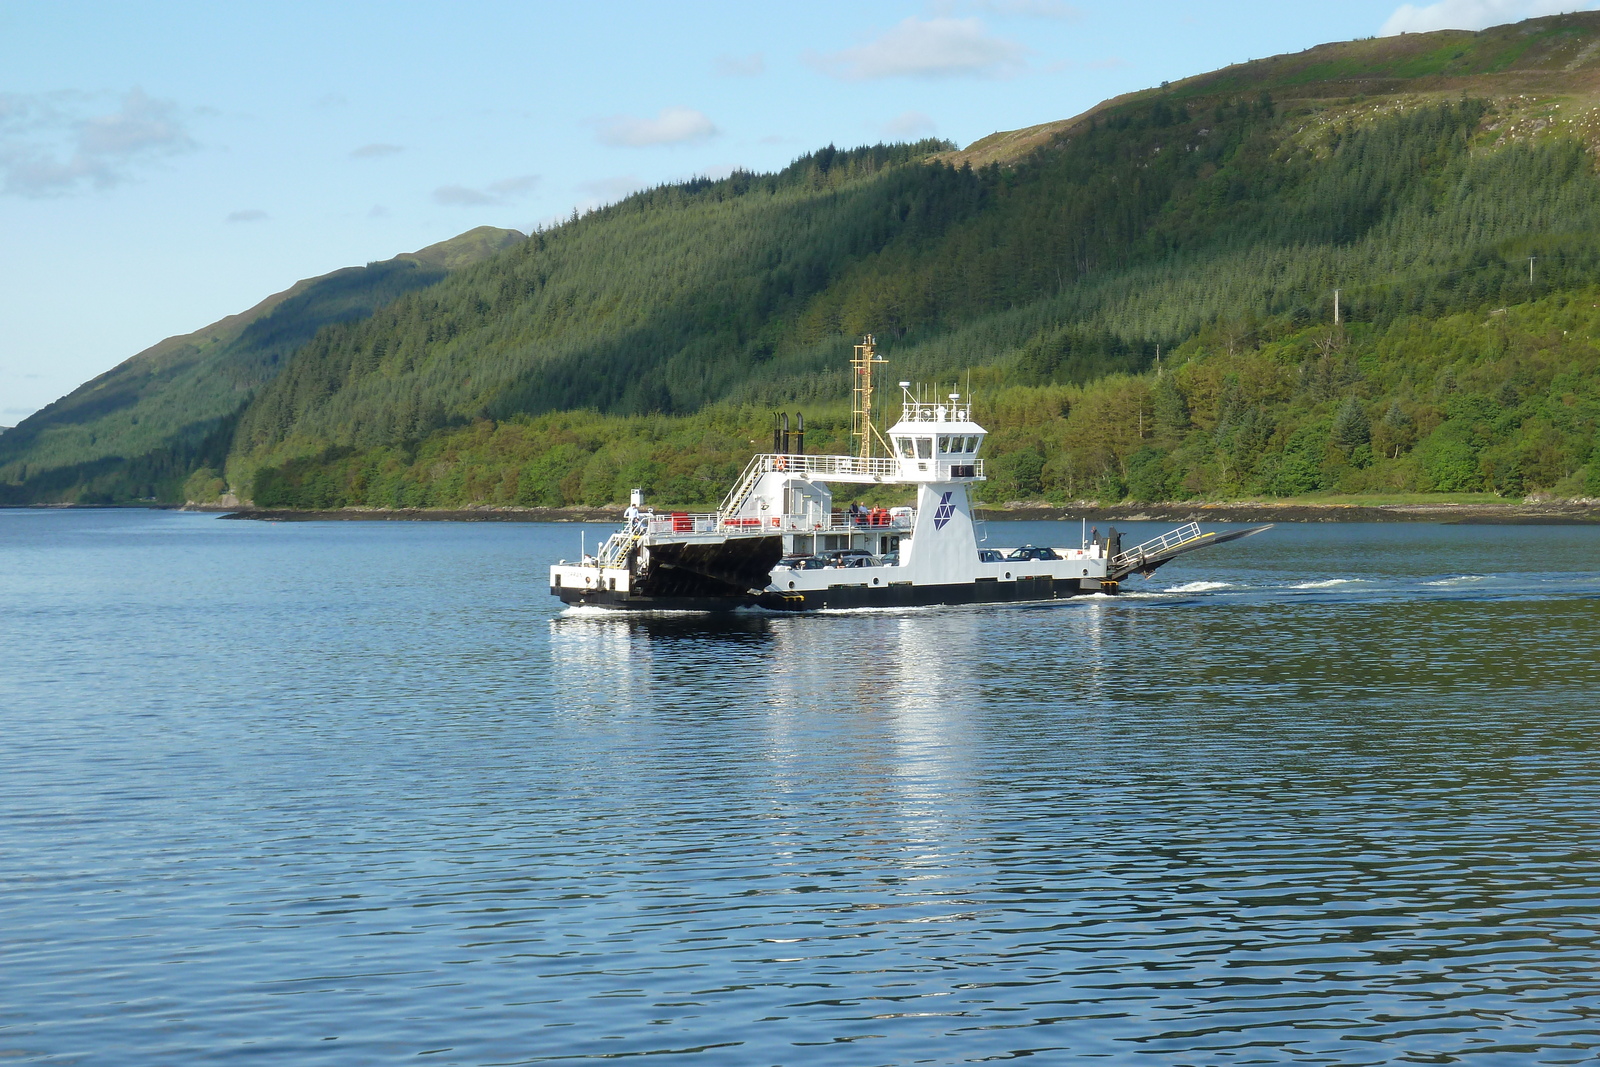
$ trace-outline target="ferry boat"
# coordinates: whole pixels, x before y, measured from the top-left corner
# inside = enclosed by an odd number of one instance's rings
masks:
[[[636,489],[624,525],[591,555],[550,567],[551,593],[566,603],[613,609],[715,611],[754,606],[778,611],[1047,601],[1094,593],[1115,594],[1127,576],[1150,573],[1179,555],[1261,532],[1266,526],[1215,533],[1191,523],[1127,549],[1114,529],[1074,546],[987,547],[979,542],[968,487],[985,479],[981,451],[988,432],[974,420],[970,399],[955,393],[931,400],[917,397],[903,381],[900,419],[883,435],[873,421],[873,373],[883,361],[870,335],[856,346],[853,433],[861,442],[856,455],[813,455],[805,453],[803,420],[791,436],[786,415],[775,429],[773,452],[754,456],[715,514],[646,511]],[[837,509],[833,486],[906,486],[915,500],[906,506]]]

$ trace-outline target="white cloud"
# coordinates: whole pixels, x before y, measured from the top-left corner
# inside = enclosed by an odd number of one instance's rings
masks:
[[[829,54],[806,56],[808,62],[825,73],[851,81],[885,77],[1008,76],[1022,69],[1027,49],[1013,41],[990,35],[979,19],[939,17],[924,20],[909,17],[866,45]]]
[[[432,196],[436,203],[447,206],[479,206],[502,205],[529,194],[540,182],[539,175],[523,175],[494,182],[482,188],[472,188],[457,184],[442,186],[435,189]]]
[[[270,218],[266,212],[258,209],[246,209],[232,212],[227,217],[226,221],[230,223],[238,223],[260,221]]]
[[[753,77],[761,75],[766,70],[762,53],[756,52],[746,56],[721,55],[717,57],[714,64],[716,73],[723,76],[740,77]]]
[[[640,118],[628,116],[618,116],[602,120],[597,137],[605,145],[638,147],[697,142],[711,138],[719,132],[710,118],[702,112],[686,107],[675,106],[662,109],[655,118]]]
[[[1042,18],[1076,22],[1084,17],[1083,10],[1062,0],[973,0],[967,3],[945,1],[934,5],[934,9],[942,14],[963,8],[979,10],[1001,16]]]
[[[1426,6],[1403,4],[1390,15],[1379,33],[1385,36],[1409,32],[1426,32],[1444,29],[1476,30],[1530,18],[1593,8],[1595,3],[1575,3],[1570,0],[1441,0]]]
[[[151,98],[137,87],[125,94],[116,110],[94,113],[95,97],[80,93],[0,94],[0,191],[32,197],[70,194],[89,188],[107,188],[130,179],[137,166],[196,146],[184,127],[182,115],[175,102]]]
[[[373,143],[365,145],[353,150],[350,154],[353,158],[363,159],[368,158],[380,158],[393,155],[404,151],[403,146],[385,143]]]
[[[891,137],[904,138],[918,138],[932,135],[937,129],[935,121],[923,111],[908,110],[880,125],[881,132]]]

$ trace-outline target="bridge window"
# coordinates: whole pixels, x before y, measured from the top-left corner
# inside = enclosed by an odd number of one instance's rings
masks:
[[[914,458],[912,439],[904,437],[896,438],[897,446],[901,456],[908,459]]]
[[[916,438],[917,458],[922,459],[932,459],[932,454],[933,438]]]

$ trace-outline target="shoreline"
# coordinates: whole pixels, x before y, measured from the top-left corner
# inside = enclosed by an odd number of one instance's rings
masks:
[[[619,522],[625,509],[621,507],[530,508],[407,509],[350,508],[327,510],[265,509],[186,504],[181,510],[195,512],[213,512],[223,519],[278,521],[450,521],[503,522]]]
[[[1377,504],[1262,502],[1134,504],[1098,505],[1083,503],[974,509],[974,517],[981,521],[1202,522],[1230,523],[1295,522],[1411,522],[1480,525],[1600,525],[1600,501],[1550,501],[1546,502]],[[180,510],[213,513],[224,519],[268,521],[433,521],[614,523],[622,520],[622,507],[542,508],[400,509],[353,508],[329,510],[267,509],[188,505]]]
[[[976,509],[977,519],[1054,521],[1073,520],[1136,522],[1307,523],[1350,522],[1385,523],[1409,522],[1478,525],[1579,525],[1600,524],[1600,502],[1553,501],[1532,503],[1522,502],[1466,503],[1454,502],[1387,504],[1233,502],[1229,503],[1194,503],[1040,506],[1021,506],[998,510]]]

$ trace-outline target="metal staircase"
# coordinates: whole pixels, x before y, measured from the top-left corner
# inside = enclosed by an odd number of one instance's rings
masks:
[[[753,491],[760,478],[768,469],[767,462],[771,457],[764,455],[756,455],[747,465],[739,481],[726,497],[719,509],[719,516],[722,521],[726,521],[734,517]]]
[[[648,520],[641,517],[635,519],[627,526],[611,535],[598,551],[596,557],[597,565],[603,568],[621,568],[626,566],[628,557],[635,547],[641,543],[648,529]]]

